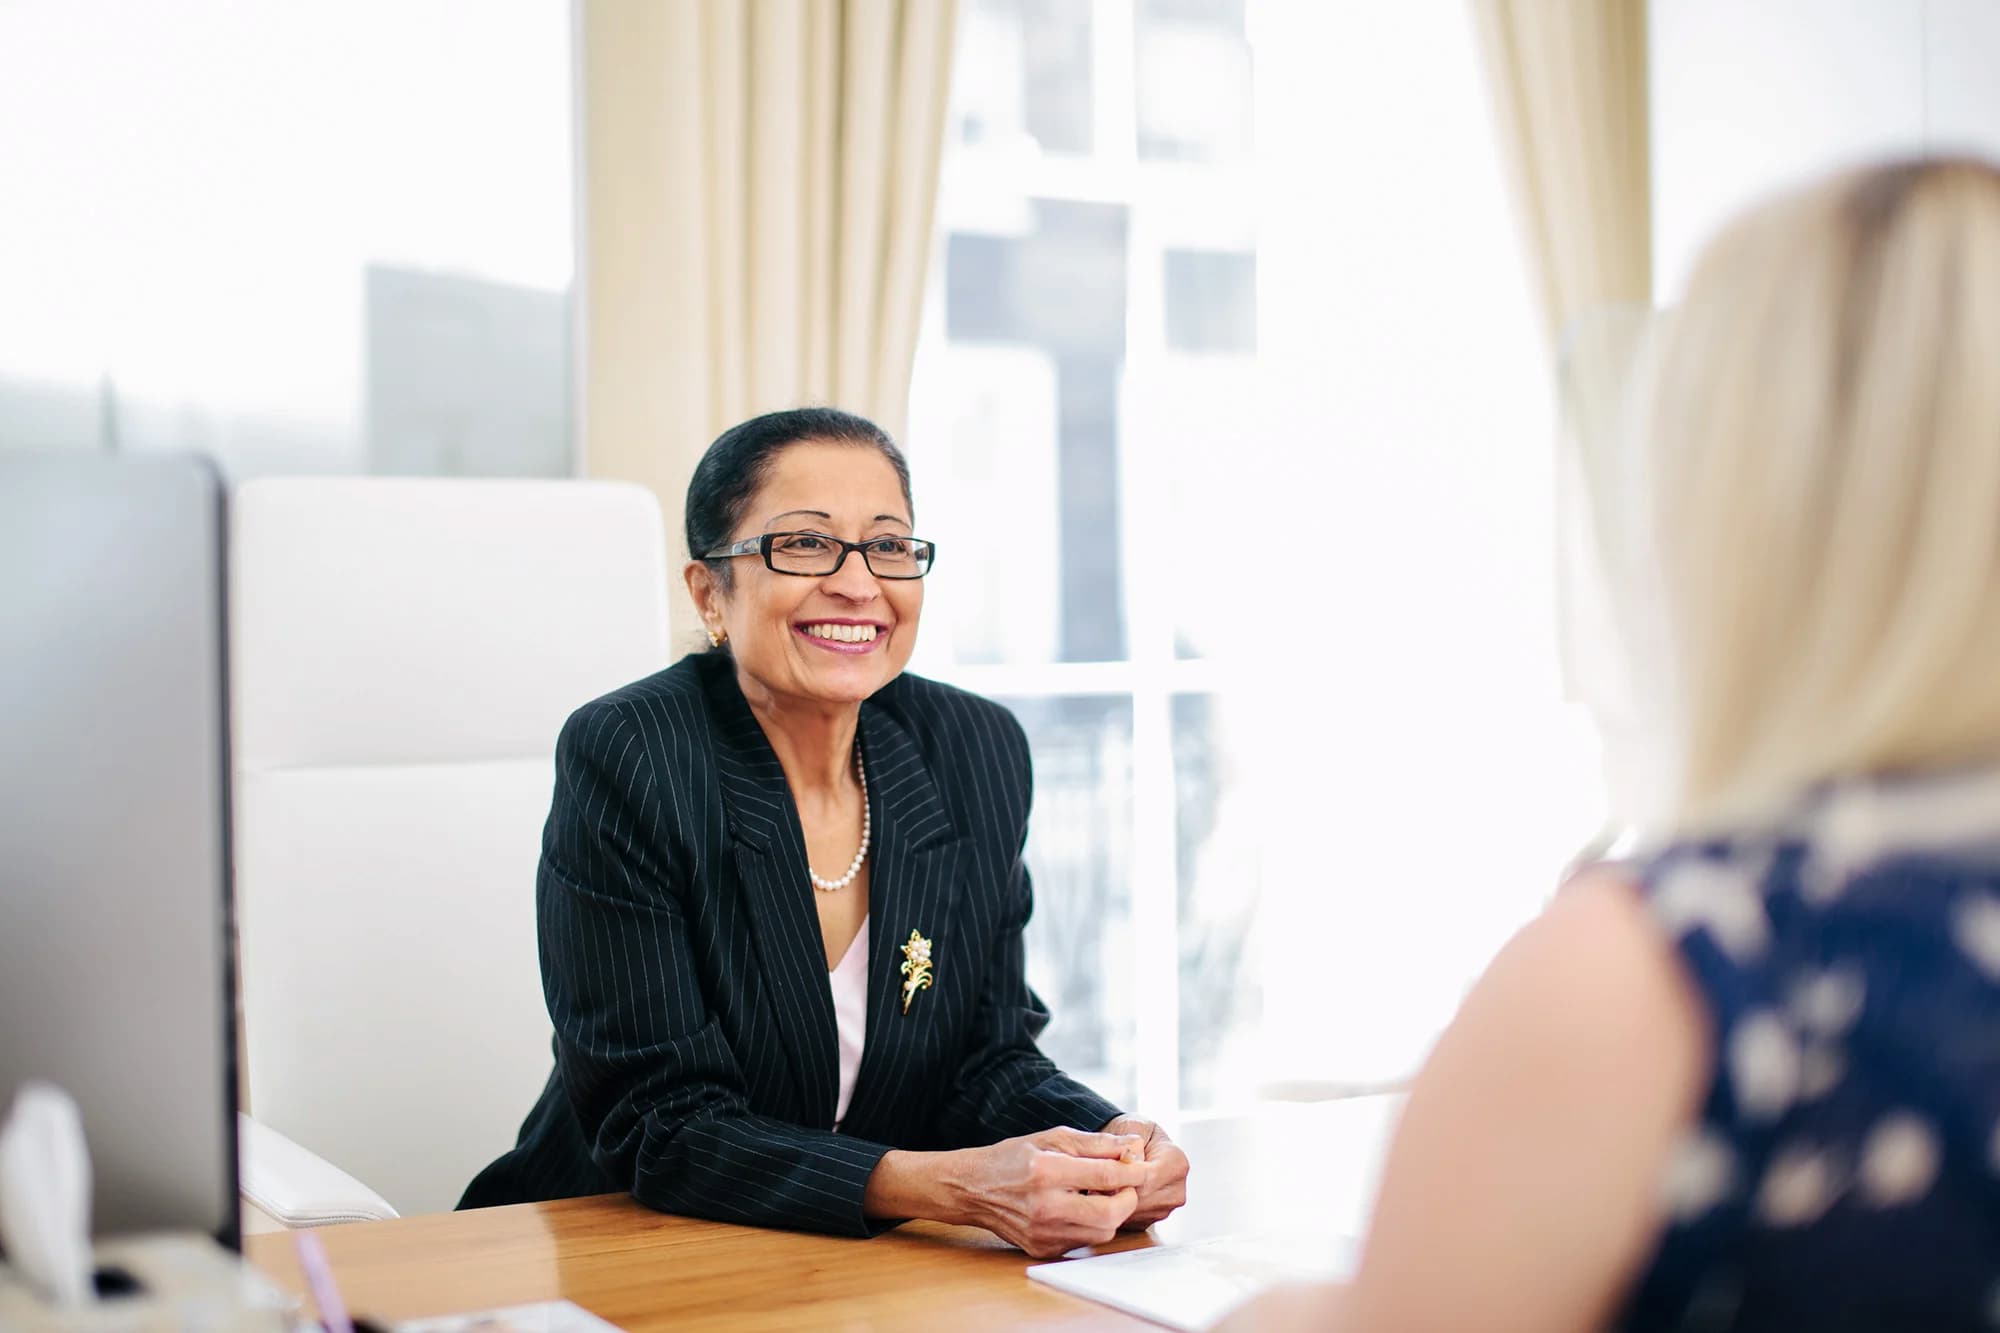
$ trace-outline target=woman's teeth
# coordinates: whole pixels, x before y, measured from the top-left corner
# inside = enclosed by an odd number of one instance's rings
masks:
[[[877,628],[873,625],[810,624],[803,627],[805,633],[812,637],[843,642],[857,643],[872,642],[877,636]]]

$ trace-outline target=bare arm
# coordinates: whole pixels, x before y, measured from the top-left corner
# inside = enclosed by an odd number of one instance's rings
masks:
[[[1333,1327],[1385,1333],[1401,1330],[1478,1330],[1482,1333],[1575,1333],[1602,1328],[1655,1244],[1662,1224],[1658,1189],[1671,1149],[1694,1115],[1704,1088],[1708,1038],[1700,1004],[1667,942],[1626,883],[1599,872],[1582,877],[1502,951],[1467,1000],[1420,1075],[1397,1133],[1359,1272],[1350,1288],[1285,1294],[1240,1312],[1231,1327]]]

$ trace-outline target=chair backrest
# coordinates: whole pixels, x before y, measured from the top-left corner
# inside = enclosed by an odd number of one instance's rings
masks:
[[[533,905],[534,874],[553,781],[553,744],[567,713],[595,696],[660,668],[668,651],[661,516],[655,499],[639,487],[589,482],[272,479],[247,483],[234,494],[230,633],[236,787],[234,837],[247,1051],[247,1109],[257,1118],[361,1179],[406,1214],[449,1209],[477,1169],[509,1146],[550,1067],[549,1026],[540,987]]]

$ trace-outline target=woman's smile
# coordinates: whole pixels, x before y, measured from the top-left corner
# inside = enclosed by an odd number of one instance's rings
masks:
[[[842,618],[819,618],[794,623],[793,632],[817,648],[844,655],[866,655],[886,647],[890,637],[890,626],[879,621]]]

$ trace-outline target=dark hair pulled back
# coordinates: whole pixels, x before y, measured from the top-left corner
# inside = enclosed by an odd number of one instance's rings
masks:
[[[906,505],[913,506],[908,465],[904,455],[887,432],[865,417],[830,407],[808,407],[773,412],[751,418],[722,432],[705,451],[690,481],[685,504],[684,527],[690,559],[707,559],[705,553],[727,543],[781,451],[798,443],[823,441],[875,448],[895,469]],[[732,586],[730,560],[706,560],[724,590]]]

